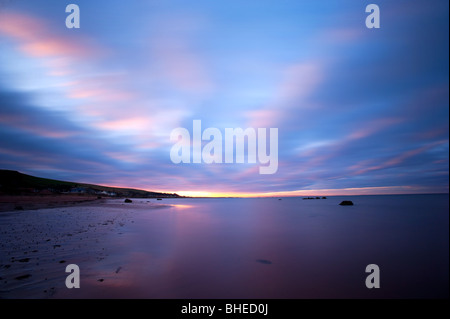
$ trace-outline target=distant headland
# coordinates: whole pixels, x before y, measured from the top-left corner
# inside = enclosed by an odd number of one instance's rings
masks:
[[[183,197],[175,193],[166,193],[152,192],[138,189],[111,187],[91,184],[63,181],[56,180],[32,176],[11,170],[0,170],[0,195],[74,195],[78,194],[85,195],[92,195],[104,197],[121,197],[144,198],[176,198]]]

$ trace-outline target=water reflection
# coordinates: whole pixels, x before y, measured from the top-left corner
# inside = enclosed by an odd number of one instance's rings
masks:
[[[170,206],[181,209],[191,208],[193,207],[192,205],[178,204],[171,204]]]
[[[306,201],[296,198],[278,200],[269,198],[261,199],[167,199],[168,208],[134,212],[136,221],[120,239],[113,238],[115,249],[110,259],[113,263],[110,268],[120,265],[124,268],[116,283],[110,283],[111,296],[147,298],[344,298],[437,297],[448,296],[448,195],[430,196],[366,196],[354,198],[355,207],[343,207],[338,205],[342,198],[330,197],[326,200]],[[383,290],[369,291],[365,286],[365,265],[375,263],[381,267]],[[121,287],[121,294],[114,289],[117,285]]]

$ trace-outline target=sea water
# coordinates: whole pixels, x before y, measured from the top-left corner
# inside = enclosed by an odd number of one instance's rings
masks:
[[[305,200],[301,198],[222,198],[134,199],[132,203],[123,203],[123,199],[109,199],[102,203],[79,206],[7,213],[0,215],[1,237],[2,241],[0,298],[274,298],[449,298],[449,195],[434,195],[352,196]],[[69,289],[64,285],[67,275],[64,268],[69,264],[78,264],[80,271],[80,289]],[[369,289],[366,285],[366,267],[373,264],[378,265],[380,288]],[[341,200],[353,200],[354,206],[339,206]],[[29,278],[19,280],[15,277],[28,273]],[[27,262],[15,262],[26,257]]]
[[[448,195],[388,195],[373,196],[329,197],[325,199],[304,200],[300,198],[205,198],[163,199],[160,203],[173,205],[165,209],[148,211],[139,215],[139,222],[127,233],[131,246],[122,241],[129,264],[134,264],[135,279],[142,278],[139,290],[134,292],[135,296],[170,298],[424,298],[449,297],[449,200]],[[377,264],[380,270],[380,288],[368,289],[365,283],[368,274],[365,270],[368,264]],[[352,200],[355,206],[338,206],[342,200]]]

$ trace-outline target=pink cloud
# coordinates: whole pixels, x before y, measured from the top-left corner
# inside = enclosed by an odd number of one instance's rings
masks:
[[[285,78],[279,89],[279,93],[278,98],[280,102],[296,100],[309,96],[317,87],[323,78],[323,65],[315,61],[310,61],[305,63],[300,63],[289,66],[285,71]]]
[[[360,40],[364,35],[364,28],[340,27],[342,28],[334,28],[328,29],[319,37],[322,43],[342,43],[355,42]]]
[[[23,157],[25,158],[29,156],[29,153],[25,151],[21,150],[14,150],[10,149],[0,148],[0,153],[5,155],[17,157]]]
[[[98,123],[94,126],[103,130],[116,131],[127,131],[131,132],[136,131],[141,131],[149,128],[152,124],[152,120],[147,117],[139,117],[135,118],[128,118],[124,119],[112,120]]]
[[[307,61],[309,62],[299,63],[291,65],[285,69],[283,79],[278,87],[273,100],[266,107],[253,111],[247,113],[249,127],[278,127],[278,124],[287,116],[289,116],[289,109],[295,107],[297,111],[300,108],[308,108],[309,104],[307,100],[310,95],[314,92],[323,79],[324,64],[314,61]]]
[[[86,98],[92,99],[99,100],[107,102],[120,101],[128,101],[135,97],[132,93],[124,90],[118,90],[106,88],[99,88],[85,87],[80,84],[80,85],[75,86],[69,91],[68,96],[69,98],[78,99],[88,99]]]
[[[411,150],[402,153],[388,160],[377,165],[370,166],[368,167],[362,168],[365,163],[359,163],[361,164],[354,167],[355,168],[361,168],[361,169],[355,171],[352,175],[361,175],[371,171],[379,170],[388,168],[396,166],[402,163],[406,160],[429,150],[442,144],[448,143],[448,141],[436,141],[436,142]]]
[[[447,125],[446,127],[443,127],[435,128],[431,130],[425,132],[417,133],[416,137],[422,139],[433,139],[443,135],[446,134],[448,135],[449,130]]]
[[[396,118],[384,118],[380,119],[377,119],[367,123],[364,123],[364,126],[349,134],[345,139],[347,141],[355,140],[364,138],[375,134],[382,131],[387,128],[391,126],[395,125],[404,121],[404,119]]]
[[[357,140],[367,138],[403,121],[403,119],[397,118],[383,118],[370,121],[358,127],[348,134],[340,138],[315,142],[312,142],[302,147],[298,148],[297,155],[300,159],[305,160],[302,164],[300,168],[292,168],[292,172],[296,174],[308,173],[308,177],[311,177],[314,169],[319,169],[324,166],[326,162],[343,155],[343,151],[349,144],[353,143]],[[359,172],[353,174],[357,175],[367,171],[367,165],[373,163],[372,159],[355,164],[347,168],[350,172],[355,171]],[[372,170],[380,169],[377,167]]]
[[[310,157],[313,163],[311,165],[315,166],[319,163],[340,155],[341,151],[348,143],[352,143],[356,140],[363,139],[378,133],[405,120],[398,118],[382,118],[380,119],[376,119],[363,124],[345,136],[331,140],[313,142],[303,147],[299,147],[298,155],[301,157]],[[319,151],[324,148],[327,150],[326,155],[316,156]]]
[[[77,132],[69,130],[49,128],[43,126],[33,122],[33,121],[26,117],[22,117],[17,115],[6,114],[2,114],[0,118],[0,122],[2,125],[9,126],[22,131],[28,132],[34,135],[51,138],[57,138],[61,139],[76,135]]]
[[[21,49],[25,54],[35,57],[46,57],[67,56],[81,58],[93,55],[95,51],[92,47],[84,44],[80,41],[72,38],[68,39],[53,32],[50,26],[40,19],[26,14],[11,12],[2,12],[2,16],[0,20],[0,33],[18,42]]]
[[[158,69],[162,76],[178,89],[184,90],[190,92],[204,94],[210,93],[213,88],[213,82],[205,64],[205,60],[201,57],[199,52],[196,52],[186,39],[168,37],[166,38],[160,38],[156,39],[151,48]]]
[[[43,23],[38,19],[27,15],[11,12],[2,12],[2,17],[0,21],[0,32],[23,41],[33,41],[35,34],[39,34],[44,32],[45,28]]]
[[[403,162],[407,159],[413,157],[437,146],[441,144],[445,143],[445,141],[438,141],[433,143],[432,143],[419,148],[408,151],[405,152],[391,159],[384,164],[385,167],[388,167],[397,165]]]
[[[61,77],[50,82],[67,98],[66,102],[71,106],[64,110],[80,124],[108,134],[115,132],[119,134],[134,134],[137,138],[132,142],[143,149],[155,148],[155,137],[168,136],[167,127],[177,127],[180,120],[186,113],[171,108],[171,116],[167,117],[164,101],[150,101],[146,95],[130,89],[129,77],[127,73],[110,69],[106,72],[98,66],[97,59],[107,51],[96,45],[91,45],[87,39],[72,33],[69,38],[60,33],[47,21],[32,15],[13,12],[2,12],[0,23],[0,36],[10,39],[24,55],[39,59],[39,66],[46,66],[44,76]],[[212,85],[204,61],[185,38],[175,34],[175,37],[158,37],[151,49],[156,52],[155,65],[160,68],[161,75],[155,75],[169,80],[176,88],[202,94],[210,92]],[[23,128],[46,137],[66,137],[72,132],[51,132],[31,125]]]
[[[105,152],[104,154],[109,157],[115,160],[120,162],[124,162],[128,163],[137,164],[142,163],[142,159],[138,156],[135,154],[128,154],[121,152]]]
[[[260,110],[250,111],[246,113],[247,117],[250,118],[249,127],[258,128],[267,128],[274,127],[275,123],[276,123],[280,120],[281,114],[279,111],[272,109],[262,109]]]

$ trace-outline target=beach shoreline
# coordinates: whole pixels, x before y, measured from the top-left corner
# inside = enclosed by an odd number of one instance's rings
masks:
[[[93,195],[53,194],[51,195],[0,195],[0,213],[5,212],[29,210],[68,207],[76,206],[86,204],[100,204],[109,198],[98,197]]]
[[[346,207],[338,205],[344,197],[331,197],[327,200],[305,201],[300,198],[226,199],[163,199],[133,198],[130,204],[119,198],[88,202],[66,207],[5,212],[0,214],[0,299],[23,298],[159,298],[219,298],[297,298],[448,298],[448,199],[448,195],[362,196],[353,198],[355,205]],[[374,291],[365,287],[366,265],[378,264],[382,273],[382,289]],[[67,289],[66,283],[66,266],[75,263],[80,269],[81,289]]]
[[[93,291],[97,296],[97,289],[102,289],[104,279],[112,282],[111,273],[117,281],[122,274],[123,254],[127,247],[118,248],[129,228],[137,220],[135,214],[169,206],[142,199],[133,201],[133,203],[124,203],[122,199],[111,199],[87,200],[80,196],[74,204],[70,204],[69,197],[55,203],[42,202],[35,206],[35,210],[16,210],[0,213],[0,298],[67,298],[66,294],[74,291],[66,288],[64,279],[69,275],[65,271],[68,264],[76,264],[81,268],[83,289],[78,297],[83,297]],[[47,207],[51,204],[59,207]]]

